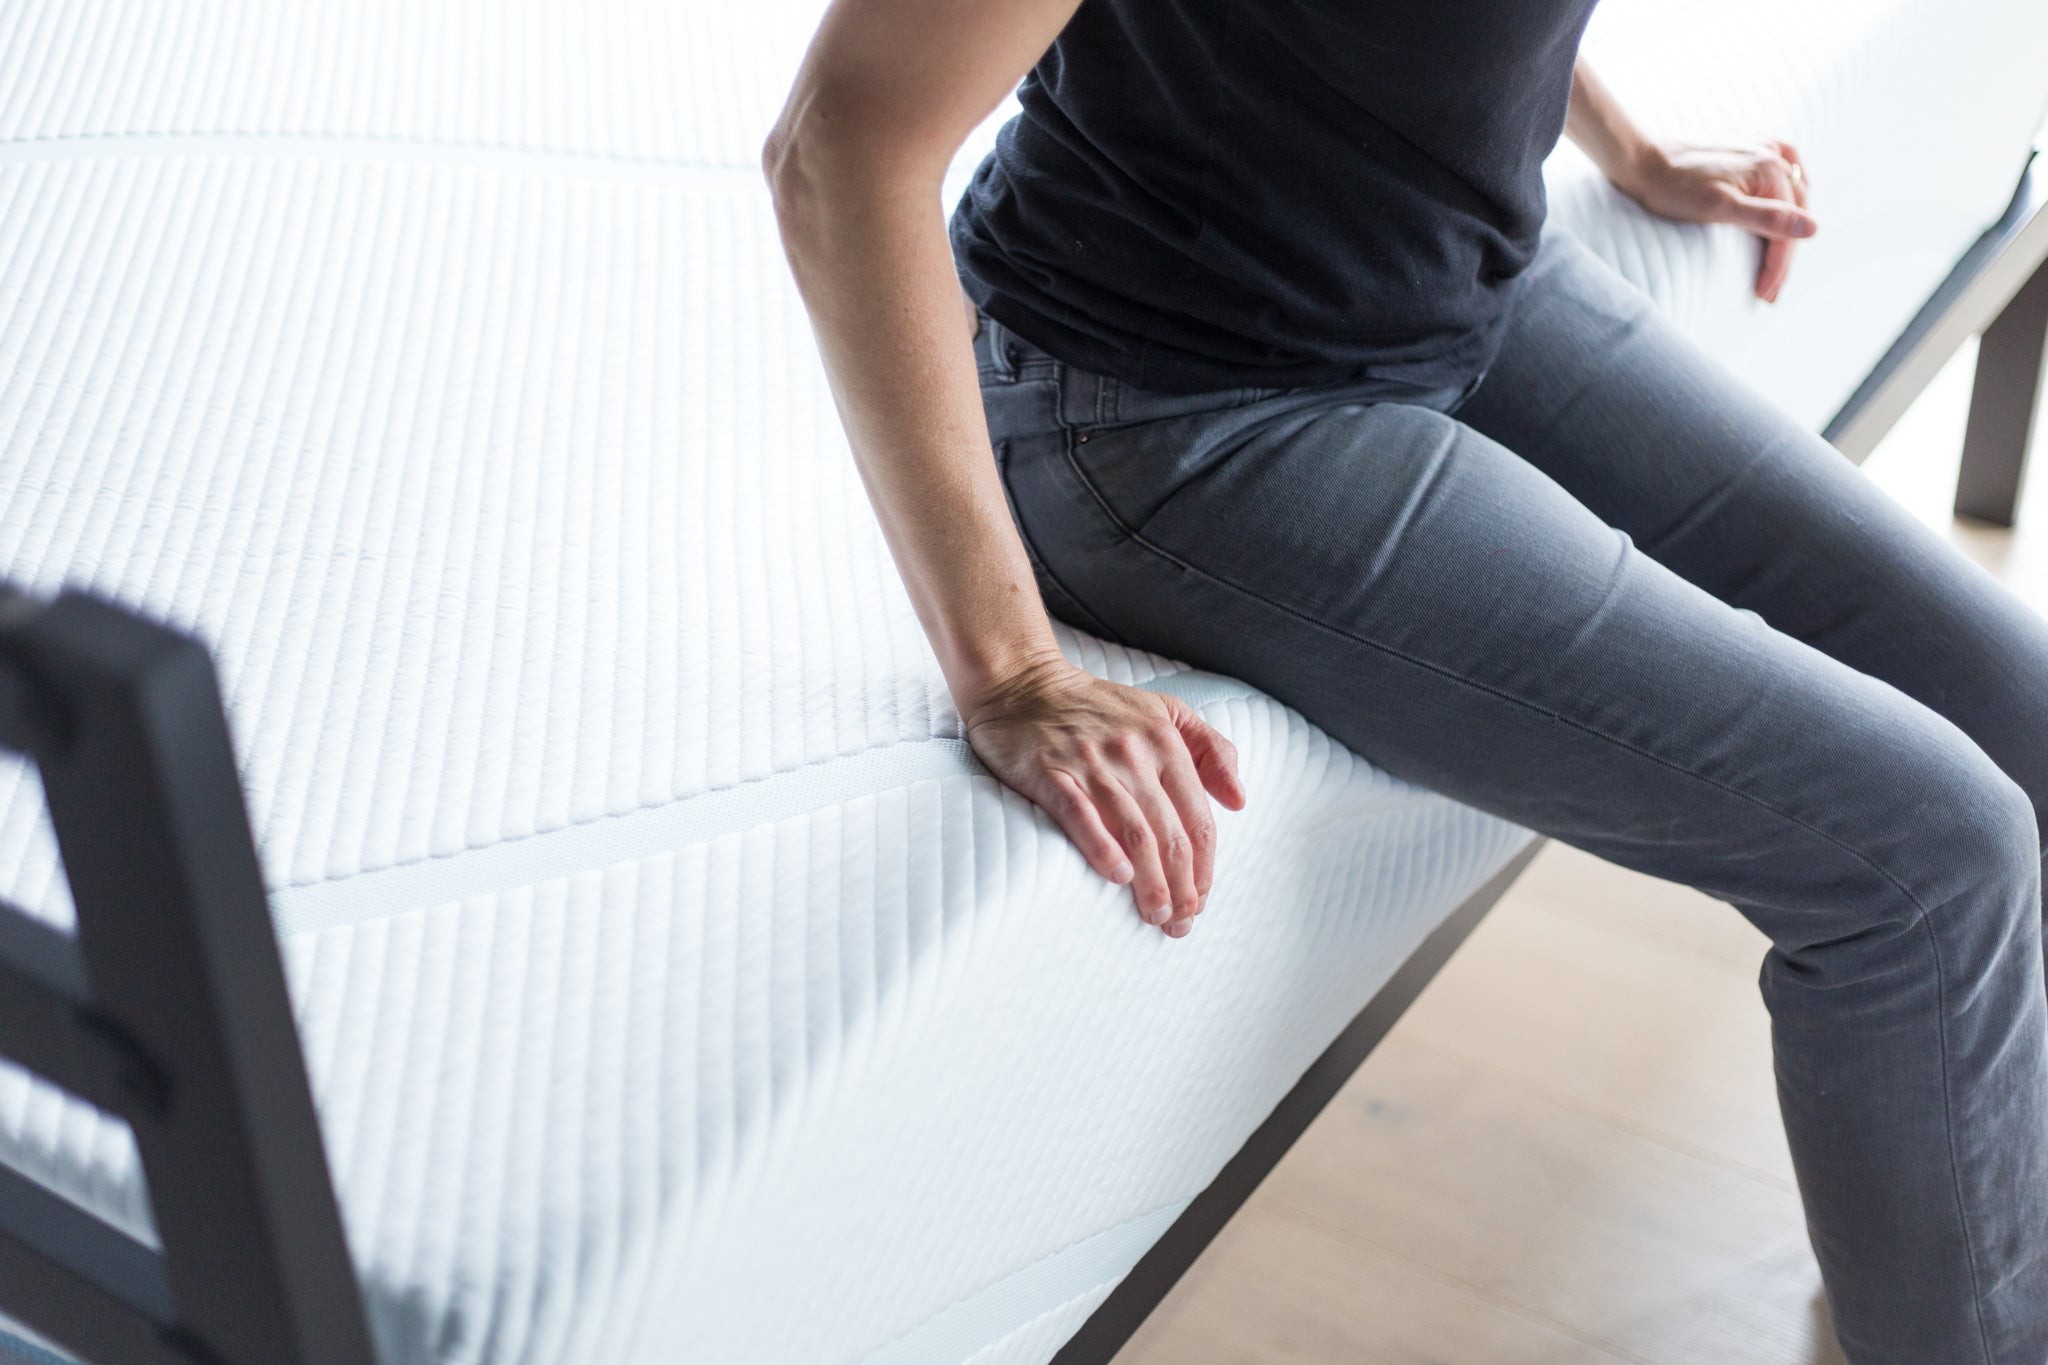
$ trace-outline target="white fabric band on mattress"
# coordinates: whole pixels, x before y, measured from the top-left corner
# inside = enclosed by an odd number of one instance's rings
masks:
[[[932,1316],[916,1329],[868,1356],[862,1365],[956,1365],[1012,1329],[1113,1280],[1120,1280],[1178,1217],[1191,1201],[1177,1202],[1091,1236],[1006,1277]]]
[[[279,888],[270,896],[274,922],[280,937],[312,932],[514,889],[671,850],[866,795],[929,780],[986,773],[963,740],[934,739],[867,750],[675,802],[417,862],[407,863],[333,880]],[[1176,696],[1194,706],[1259,695],[1241,683],[1213,675],[1186,673],[1160,676],[1138,685]]]

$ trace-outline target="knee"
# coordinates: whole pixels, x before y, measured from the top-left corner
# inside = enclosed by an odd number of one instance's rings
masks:
[[[2031,796],[2020,784],[1979,750],[1980,762],[1961,803],[1983,843],[1978,851],[1988,875],[2039,889],[2042,851],[2038,818]]]
[[[2029,793],[1976,745],[1956,731],[1954,742],[1919,787],[1909,789],[1910,802],[1903,815],[1914,827],[1903,852],[1908,886],[1916,890],[1924,914],[1969,922],[1976,929],[2002,938],[2022,930],[2038,939],[2043,855],[2035,806]]]
[[[1840,912],[1802,941],[1778,941],[1780,962],[1766,964],[1766,982],[1830,986],[1888,983],[1887,989],[1916,989],[1934,979],[1920,968],[1946,971],[1959,981],[1981,981],[2007,968],[2024,945],[2039,959],[2041,854],[2034,809],[2024,789],[1958,732],[1899,741],[1881,762],[1865,772],[1860,794],[1852,795],[1844,843],[1875,877],[1853,894],[1846,885],[1832,907]]]

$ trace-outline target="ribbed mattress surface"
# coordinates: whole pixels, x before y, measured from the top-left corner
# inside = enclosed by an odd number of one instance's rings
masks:
[[[464,9],[0,8],[0,574],[44,589],[81,583],[191,626],[215,646],[346,1222],[387,1362],[1029,1362],[1046,1360],[1416,942],[1528,836],[1384,776],[1250,688],[1069,633],[1062,641],[1091,670],[1184,694],[1240,744],[1252,808],[1226,819],[1220,885],[1200,933],[1180,944],[1143,927],[1037,811],[977,771],[846,455],[755,173],[716,154],[752,86],[722,65],[801,42],[803,22],[735,21],[720,6],[652,6],[646,15],[529,14],[493,1]],[[148,1238],[147,1204],[124,1129],[12,1069],[0,1074],[0,1158]],[[0,773],[0,889],[61,921],[69,917],[32,779]]]
[[[1062,644],[1094,672],[1187,695],[1240,746],[1251,806],[1226,814],[1214,905],[1185,943],[1145,930],[1038,813],[977,771],[848,460],[754,170],[755,151],[816,16],[813,2],[86,5],[0,0],[0,574],[45,588],[82,583],[191,626],[215,646],[345,1217],[387,1362],[1045,1362],[1417,941],[1526,840],[1526,833],[1390,779],[1256,691],[1065,631]],[[1808,0],[1770,10],[1800,33],[1798,67],[1719,4],[1610,0],[1594,35],[1609,78],[1656,116],[1745,110],[1804,143],[1828,224],[1775,313],[1742,302],[1743,240],[1634,218],[1558,159],[1558,212],[1804,417],[1825,418],[1912,306],[2002,202],[2043,94],[2005,76],[2048,47],[2033,0]],[[0,1071],[0,1157],[148,1238],[147,1206],[124,1130],[15,1071]],[[1912,138],[1949,138],[1919,237],[1847,218],[1896,188],[1849,131],[1909,127],[1888,80],[1913,66]],[[0,891],[69,919],[32,778],[0,771]],[[1861,269],[1880,301],[1848,327],[1832,304]],[[1762,366],[1771,351],[1824,354],[1806,371]],[[1666,51],[1674,14],[1704,31]]]

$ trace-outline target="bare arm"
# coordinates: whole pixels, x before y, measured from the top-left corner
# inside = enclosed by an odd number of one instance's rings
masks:
[[[1735,223],[1764,239],[1754,288],[1759,298],[1774,303],[1788,273],[1795,240],[1814,235],[1818,223],[1808,209],[1805,170],[1794,147],[1779,141],[1702,144],[1652,139],[1638,127],[1583,57],[1575,66],[1566,132],[1613,183],[1652,212],[1683,221]]]
[[[1049,811],[1101,875],[1132,884],[1141,913],[1179,937],[1209,892],[1215,836],[1207,798],[1242,805],[1232,748],[1179,700],[1102,681],[1071,667],[1058,650],[992,460],[964,309],[938,195],[943,174],[962,141],[1049,47],[1079,0],[833,0],[763,154],[787,255],[811,318],[842,421],[886,540],[968,727],[969,741],[998,778]]]

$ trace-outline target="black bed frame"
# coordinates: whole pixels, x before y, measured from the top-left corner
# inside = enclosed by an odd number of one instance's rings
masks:
[[[75,939],[11,906],[0,907],[0,1052],[129,1123],[135,1135],[161,1250],[152,1249],[0,1164],[0,1310],[94,1362],[367,1365],[373,1358],[362,1301],[342,1229],[218,691],[208,653],[196,641],[108,603],[69,593],[46,605],[0,591],[0,746],[29,755],[37,765],[77,914]]]
[[[373,1365],[374,1352],[330,1177],[214,673],[200,643],[123,608],[75,593],[40,603],[0,586],[0,747],[29,756],[38,766],[77,914],[75,937],[0,901],[0,1053],[130,1124],[140,1156],[160,1247],[153,1249],[0,1163],[0,1312],[100,1365]],[[1825,432],[1849,456],[1860,461],[1966,338],[1982,335],[1956,511],[2010,525],[2040,404],[2048,316],[2048,188],[2040,174],[2024,174],[2009,210],[1968,252]],[[1446,919],[1372,999],[1054,1359],[1056,1365],[1107,1365],[1501,896],[1541,846],[1532,842]]]
[[[1980,341],[1954,512],[1996,526],[2013,525],[2031,440],[2042,423],[2043,362],[2048,343],[2048,177],[2048,145],[2033,152],[2004,213],[1972,245],[1822,432],[1846,456],[1860,464],[1958,349],[1974,334]]]

